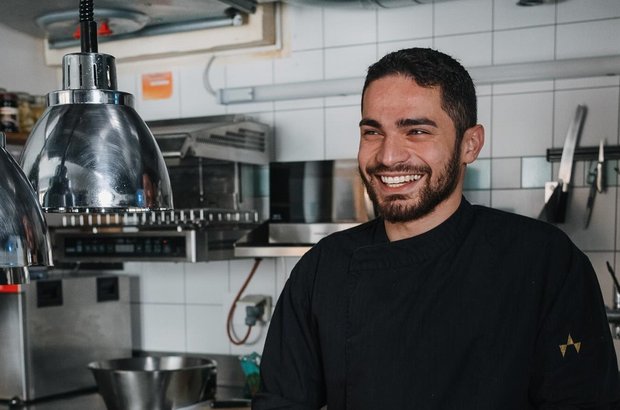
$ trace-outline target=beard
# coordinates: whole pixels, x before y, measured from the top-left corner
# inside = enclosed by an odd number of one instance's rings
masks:
[[[429,214],[441,203],[451,196],[458,184],[460,175],[460,144],[457,143],[452,156],[441,171],[436,181],[432,180],[432,169],[428,166],[409,166],[404,164],[393,167],[381,165],[366,168],[366,175],[372,175],[379,172],[394,172],[410,174],[426,174],[425,182],[417,194],[417,198],[406,195],[389,195],[380,200],[371,182],[360,169],[360,174],[367,191],[376,211],[388,222],[407,222],[419,219]],[[377,183],[381,183],[377,178]]]

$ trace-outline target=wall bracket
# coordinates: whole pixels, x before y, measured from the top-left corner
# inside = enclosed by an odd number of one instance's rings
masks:
[[[587,146],[583,147],[576,147],[573,158],[574,161],[598,161],[598,156],[599,146]],[[620,159],[620,146],[616,145],[605,145],[604,147],[605,161],[615,159]],[[549,148],[546,153],[546,158],[548,162],[560,162],[563,148]]]

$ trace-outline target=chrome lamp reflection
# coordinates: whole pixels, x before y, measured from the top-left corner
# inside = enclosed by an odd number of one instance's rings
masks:
[[[150,130],[134,109],[133,95],[118,91],[114,56],[97,53],[96,23],[93,19],[92,0],[80,0],[81,52],[63,56],[63,89],[49,93],[47,97],[48,108],[35,125],[28,139],[21,158],[21,165],[28,179],[34,188],[41,206],[45,212],[118,212],[173,209],[171,186],[166,166],[159,148]]]
[[[17,163],[6,150],[6,135],[0,132],[0,284],[20,284],[29,282],[29,266],[47,266],[52,264],[51,249],[47,226],[33,189],[23,172]]]

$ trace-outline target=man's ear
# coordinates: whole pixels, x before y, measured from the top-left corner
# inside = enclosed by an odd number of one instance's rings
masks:
[[[476,160],[484,144],[485,135],[484,134],[484,127],[480,124],[478,124],[465,131],[461,144],[461,158],[463,163],[470,164]]]

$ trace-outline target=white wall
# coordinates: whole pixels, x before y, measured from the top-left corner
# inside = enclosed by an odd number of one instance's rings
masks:
[[[0,24],[0,87],[12,91],[21,91],[36,95],[44,95],[51,91],[58,89],[61,85],[55,69],[44,65],[44,45],[42,40],[36,39]]]

